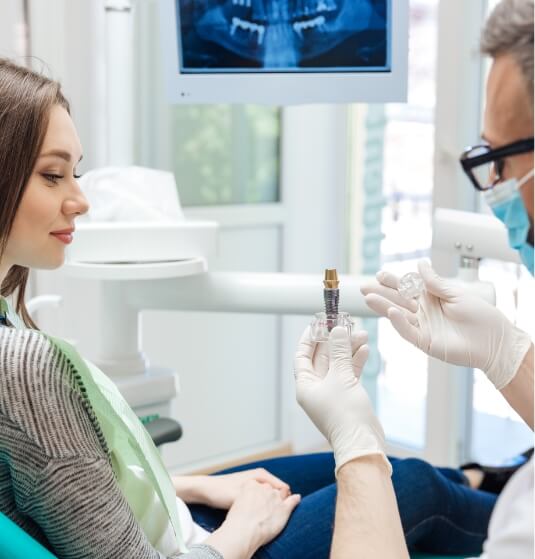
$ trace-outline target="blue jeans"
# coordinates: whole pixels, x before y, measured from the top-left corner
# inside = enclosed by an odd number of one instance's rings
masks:
[[[464,475],[460,470],[445,468],[436,468],[419,459],[400,459],[390,458],[393,468],[392,478],[406,540],[411,551],[424,551],[429,553],[479,555],[486,537],[490,517],[497,495],[470,489]],[[286,527],[277,538],[257,551],[255,559],[328,559],[333,532],[336,496],[336,486],[334,474],[334,460],[331,452],[279,458],[257,462],[223,471],[218,474],[230,473],[258,467],[262,467],[289,484],[293,493],[301,493],[303,499],[290,518]],[[198,505],[190,506],[194,520],[208,531],[212,531],[219,527],[225,518],[227,512]]]

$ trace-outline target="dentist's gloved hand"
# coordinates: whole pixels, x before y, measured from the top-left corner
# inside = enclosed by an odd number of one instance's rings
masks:
[[[531,344],[531,339],[526,333],[517,328],[496,308],[479,297],[468,294],[455,282],[438,276],[427,261],[420,261],[417,266],[425,284],[425,291],[417,301],[404,299],[397,291],[400,279],[392,273],[382,271],[377,274],[377,282],[360,287],[369,307],[380,315],[388,318],[401,336],[429,355],[452,364],[482,369],[498,390],[504,388],[514,377]]]
[[[367,394],[359,381],[359,377],[368,356],[368,345],[358,344],[359,334],[353,339],[354,352],[349,336],[344,328],[338,326],[332,330],[327,344],[318,344],[310,339],[310,329],[306,330],[299,342],[295,358],[295,371],[297,400],[309,417],[330,443],[333,448],[337,472],[342,465],[356,458],[372,454],[381,455],[384,459],[385,466],[391,474],[391,466],[386,458],[384,448],[385,442],[383,429],[375,415]]]

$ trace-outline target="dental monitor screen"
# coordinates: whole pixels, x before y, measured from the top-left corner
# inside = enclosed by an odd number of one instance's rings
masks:
[[[240,102],[284,104],[298,103],[367,101],[372,102],[402,101],[406,96],[407,50],[407,0],[161,0],[162,36],[172,102],[195,103]]]

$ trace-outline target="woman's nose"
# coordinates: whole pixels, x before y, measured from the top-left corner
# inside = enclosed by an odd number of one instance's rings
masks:
[[[78,209],[77,213],[78,215],[82,215],[87,213],[89,209],[89,203],[87,199],[83,193],[80,193],[80,199],[78,202]]]
[[[82,215],[88,212],[90,206],[86,197],[78,185],[76,184],[74,192],[65,200],[64,205],[64,213],[68,215]]]

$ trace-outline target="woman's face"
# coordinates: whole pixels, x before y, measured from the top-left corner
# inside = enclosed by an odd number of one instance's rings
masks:
[[[2,268],[17,265],[33,268],[52,269],[61,265],[64,260],[66,246],[72,241],[76,217],[88,211],[88,204],[76,180],[76,167],[82,156],[81,144],[70,116],[63,107],[56,105],[51,110],[49,122],[42,148],[31,176],[27,184],[10,233],[2,260]]]

